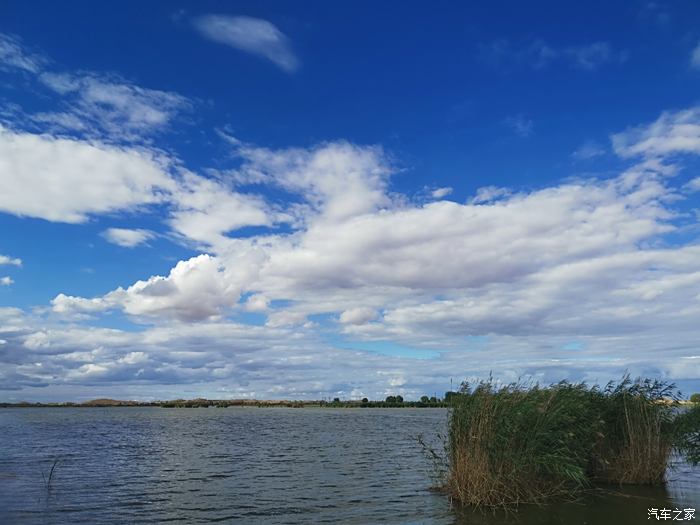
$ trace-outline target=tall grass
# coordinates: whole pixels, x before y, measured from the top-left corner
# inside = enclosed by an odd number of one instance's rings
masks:
[[[591,476],[596,480],[610,483],[633,484],[658,484],[663,483],[670,455],[675,443],[674,421],[678,413],[677,401],[678,397],[673,385],[659,381],[646,379],[633,381],[626,376],[619,384],[609,384],[604,391],[591,390],[591,405],[604,423],[603,437],[596,444],[594,462],[591,466]]]
[[[595,482],[652,484],[663,482],[670,453],[673,448],[687,452],[692,459],[692,450],[698,450],[697,435],[699,418],[678,417],[674,387],[665,382],[624,379],[603,389],[565,382],[549,386],[514,384],[499,387],[489,380],[454,397],[450,417],[447,444],[448,467],[444,487],[453,499],[462,504],[481,506],[510,506],[522,503],[541,503],[553,497],[572,497]],[[689,438],[695,432],[696,440]]]

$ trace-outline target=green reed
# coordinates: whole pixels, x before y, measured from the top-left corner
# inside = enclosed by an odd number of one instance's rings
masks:
[[[663,482],[671,450],[676,449],[692,461],[700,459],[699,449],[700,410],[679,411],[677,392],[672,384],[626,377],[618,383],[612,383],[603,388],[565,382],[543,387],[536,384],[513,384],[498,387],[491,380],[482,382],[472,389],[466,388],[452,399],[446,448],[448,465],[443,487],[457,503],[480,506],[510,506],[522,503],[542,503],[554,497],[573,497],[594,483],[628,483],[651,484]]]

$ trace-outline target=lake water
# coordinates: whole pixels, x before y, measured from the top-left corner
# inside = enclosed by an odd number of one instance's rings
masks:
[[[0,524],[125,523],[240,523],[305,524],[309,523],[388,524],[617,524],[648,523],[648,508],[700,508],[700,469],[678,464],[666,487],[614,489],[618,494],[593,495],[580,502],[521,509],[514,516],[453,509],[444,495],[430,491],[432,467],[415,438],[420,434],[434,441],[438,432],[444,433],[447,414],[445,409],[285,409],[281,408],[175,409],[149,408],[33,408],[29,409],[0,409]],[[49,491],[43,480],[58,459]]]

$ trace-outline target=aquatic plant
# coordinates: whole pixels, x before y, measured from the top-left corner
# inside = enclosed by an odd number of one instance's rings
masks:
[[[495,506],[515,505],[525,502],[537,503],[554,496],[563,496],[571,494],[588,483],[586,474],[588,463],[600,424],[586,412],[588,391],[583,385],[562,384],[547,388],[514,384],[498,388],[491,381],[481,383],[471,392],[465,392],[458,396],[452,396],[453,404],[450,417],[447,454],[450,467],[444,487],[452,498],[463,504]]]
[[[589,475],[598,481],[626,484],[658,484],[663,482],[676,437],[674,422],[678,413],[679,396],[674,385],[657,380],[643,379],[631,380],[627,375],[618,383],[609,383],[603,392],[595,388],[590,390],[590,401],[595,412],[604,423],[603,435],[596,445]]]
[[[59,458],[54,458],[52,465],[49,471],[48,476],[44,474],[43,469],[41,472],[44,483],[45,488],[47,493],[50,493],[52,488],[52,483],[54,474],[56,467],[59,462]]]
[[[675,448],[693,462],[700,459],[700,411],[679,412],[677,393],[673,385],[663,382],[625,377],[618,383],[610,383],[603,389],[565,382],[543,387],[536,384],[512,384],[498,387],[492,380],[479,382],[473,389],[465,385],[458,394],[452,396],[446,454],[448,465],[443,487],[452,499],[462,504],[480,506],[510,506],[522,503],[541,503],[553,497],[573,497],[594,482],[652,484],[663,482],[670,453]]]

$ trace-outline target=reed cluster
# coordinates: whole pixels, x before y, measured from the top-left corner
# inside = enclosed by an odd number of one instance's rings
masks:
[[[565,382],[549,386],[514,384],[498,387],[491,381],[480,382],[475,388],[463,387],[459,395],[453,396],[447,442],[448,465],[444,488],[453,499],[462,504],[480,506],[510,506],[522,503],[541,503],[553,497],[572,497],[594,483],[619,483],[654,484],[663,482],[671,451],[676,449],[692,461],[700,460],[700,410],[681,411],[676,404],[678,398],[674,386],[663,382],[624,377],[622,381],[603,388]]]

